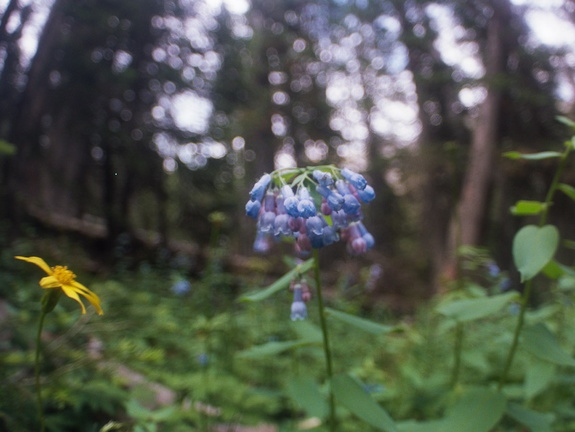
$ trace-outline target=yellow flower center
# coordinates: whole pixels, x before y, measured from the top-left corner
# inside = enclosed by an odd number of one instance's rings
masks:
[[[53,272],[53,275],[58,281],[59,282],[64,285],[69,285],[76,277],[76,276],[72,271],[68,270],[67,266],[55,266],[51,268]]]

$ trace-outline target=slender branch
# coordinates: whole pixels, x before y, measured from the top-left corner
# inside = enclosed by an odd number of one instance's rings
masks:
[[[333,375],[332,357],[330,348],[328,331],[325,313],[322,291],[319,262],[319,254],[317,249],[313,249],[314,267],[314,274],[317,293],[320,322],[323,338],[323,344],[326,366],[326,371],[329,384],[329,428],[330,432],[335,432],[336,430],[335,401],[331,383]]]

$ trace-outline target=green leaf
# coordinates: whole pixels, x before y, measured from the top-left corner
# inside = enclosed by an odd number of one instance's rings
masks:
[[[559,243],[559,233],[556,227],[552,225],[548,225],[541,227],[533,225],[528,225],[519,230],[515,236],[513,242],[513,255],[516,266],[521,275],[521,282],[531,279],[535,276],[547,265],[554,255]]]
[[[410,422],[402,423],[399,428],[400,432],[489,432],[499,422],[505,411],[506,401],[504,396],[500,393],[490,389],[484,388],[471,390],[462,397],[443,419],[420,423]]]
[[[319,390],[318,385],[312,377],[308,376],[296,376],[295,378],[291,378],[288,382],[286,391],[288,395],[296,404],[299,408],[306,412],[307,416],[316,417],[322,419],[326,417],[328,410],[328,406],[324,397]]]
[[[572,186],[567,184],[561,183],[558,185],[558,189],[565,193],[568,197],[575,201],[575,188]]]
[[[542,202],[536,201],[528,201],[522,200],[517,202],[515,206],[511,207],[510,211],[513,215],[517,216],[532,215],[536,215],[542,212],[546,208],[546,204]]]
[[[436,311],[441,314],[460,322],[470,321],[480,319],[494,314],[498,312],[506,305],[518,297],[518,293],[514,292],[510,292],[485,298],[457,300],[437,307]]]
[[[396,329],[396,327],[389,326],[381,324],[365,319],[349,314],[329,308],[325,308],[326,313],[327,311],[327,316],[335,319],[350,325],[358,329],[377,335],[385,334]]]
[[[574,122],[568,118],[563,116],[557,116],[556,119],[559,122],[575,130],[575,122]]]
[[[393,432],[397,431],[396,425],[389,415],[362,387],[357,381],[346,374],[338,374],[331,379],[332,387],[336,400],[356,416],[367,423],[379,430]]]
[[[538,358],[557,365],[570,366],[575,366],[575,360],[562,349],[554,335],[548,329],[544,324],[540,323],[523,329],[522,342],[522,347]]]
[[[542,360],[535,356],[533,356],[530,360],[526,368],[526,372],[524,384],[525,395],[529,400],[541,392],[546,389],[551,382],[555,374],[556,365],[547,361]]]
[[[11,156],[15,154],[16,152],[16,147],[15,145],[8,142],[0,139],[0,154],[3,154]]]
[[[512,159],[536,160],[546,159],[551,158],[557,158],[562,157],[562,153],[553,151],[548,151],[536,153],[529,154],[525,154],[515,151],[511,151],[503,154],[503,156]]]
[[[294,279],[297,275],[302,274],[310,270],[313,264],[314,259],[309,259],[288,272],[275,282],[263,290],[260,290],[242,295],[239,299],[240,301],[253,302],[264,300],[277,292],[288,287],[292,279]]]
[[[445,420],[445,431],[485,432],[489,432],[499,421],[504,413],[506,405],[506,399],[501,393],[491,389],[485,388],[479,388],[470,391],[463,396],[449,412]]]
[[[550,413],[541,413],[518,405],[509,403],[505,413],[525,426],[532,432],[553,432],[552,426],[555,416]]]
[[[297,340],[295,341],[284,341],[280,342],[274,341],[264,344],[255,346],[243,351],[238,354],[238,357],[243,358],[258,358],[276,355],[286,351],[312,345],[319,345],[318,341],[310,340]]]

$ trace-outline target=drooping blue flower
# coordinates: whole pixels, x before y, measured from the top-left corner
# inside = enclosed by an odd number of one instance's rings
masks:
[[[250,199],[253,201],[262,201],[264,194],[268,187],[271,181],[271,175],[266,173],[255,183],[250,193]]]
[[[367,183],[366,179],[361,175],[346,168],[345,168],[341,170],[341,175],[358,190],[362,190],[366,187]]]
[[[285,185],[281,188],[280,192],[284,199],[283,204],[288,214],[293,217],[299,217],[299,213],[297,208],[299,200],[295,195],[293,191],[289,185]]]
[[[253,246],[253,250],[258,253],[263,253],[261,254],[267,253],[270,249],[272,245],[272,242],[270,236],[261,232],[257,232],[256,235]]]
[[[371,233],[368,232],[368,231],[365,227],[361,221],[357,223],[359,231],[366,244],[367,249],[371,249],[375,244],[375,241]]]
[[[290,317],[292,321],[301,320],[305,319],[307,316],[307,308],[303,300],[302,295],[302,288],[301,284],[297,283],[294,287],[293,294],[294,292],[293,301],[291,307],[291,312]]]
[[[368,203],[372,201],[375,197],[375,192],[373,188],[369,185],[365,185],[367,186],[362,190],[357,188],[357,193],[360,198],[363,202]]]
[[[306,187],[302,187],[299,191],[299,201],[297,205],[297,209],[300,216],[304,218],[308,218],[316,214],[316,210],[315,205],[309,194],[309,192]]]
[[[342,208],[344,202],[344,198],[341,194],[334,190],[320,184],[317,186],[316,191],[324,198],[325,198],[327,203],[332,210],[336,211]]]
[[[246,203],[245,209],[246,211],[246,215],[255,219],[257,219],[258,216],[261,208],[261,202],[259,201],[253,201],[251,200]]]
[[[343,180],[337,180],[336,183],[336,187],[338,191],[343,197],[343,202],[342,207],[345,213],[349,215],[358,215],[361,205],[357,199],[352,193],[347,183]]]

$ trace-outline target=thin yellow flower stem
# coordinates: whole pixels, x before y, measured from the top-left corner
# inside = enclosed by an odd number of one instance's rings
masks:
[[[38,415],[40,423],[40,431],[43,432],[45,431],[45,422],[43,410],[43,405],[41,389],[40,372],[40,360],[41,340],[41,336],[45,317],[47,313],[43,307],[41,311],[38,328],[36,340],[35,365],[35,383],[37,399],[37,405]]]

